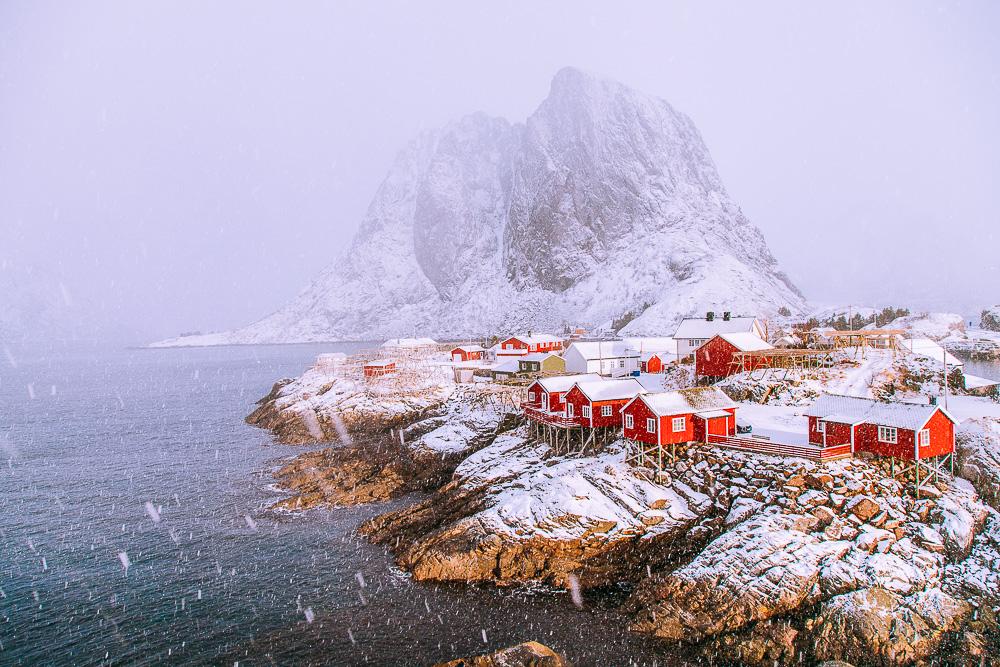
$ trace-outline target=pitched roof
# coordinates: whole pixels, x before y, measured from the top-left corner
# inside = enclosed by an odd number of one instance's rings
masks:
[[[639,352],[630,346],[624,341],[590,341],[586,342],[572,342],[567,351],[574,348],[584,359],[591,360],[596,359],[635,358],[639,357]]]
[[[805,415],[826,420],[852,424],[865,423],[901,428],[915,431],[923,428],[934,413],[940,410],[953,422],[957,423],[956,419],[941,407],[936,405],[899,402],[882,402],[867,398],[834,394],[823,394],[805,411]]]
[[[946,365],[962,367],[963,362],[948,352],[941,346],[930,338],[913,338],[911,339],[905,339],[900,342],[901,346],[916,355],[929,358],[940,363],[944,358]]]
[[[380,360],[375,360],[364,362],[363,366],[370,367],[383,367],[393,365],[395,364],[395,361],[390,359],[384,359]]]
[[[699,387],[666,392],[650,393],[640,396],[635,400],[642,400],[652,412],[658,416],[666,416],[699,412],[707,412],[735,408],[736,404],[723,392],[718,387]]]
[[[489,370],[493,372],[506,373],[517,373],[519,369],[518,359],[512,359],[499,362],[489,367]]]
[[[562,358],[559,355],[553,352],[535,352],[520,357],[518,361],[533,361],[540,362],[550,357]]]
[[[478,345],[460,345],[451,349],[454,350],[461,350],[465,352],[480,352],[485,350],[482,346]]]
[[[540,379],[536,381],[546,392],[564,392],[569,390],[572,386],[578,382],[587,382],[602,379],[598,374],[578,374],[574,375],[557,376]]]
[[[686,318],[682,320],[672,337],[682,339],[708,339],[717,334],[725,333],[748,332],[752,331],[757,320],[753,317],[733,317],[726,321],[720,316],[716,316],[712,321],[702,318]]]
[[[560,343],[564,340],[562,338],[551,334],[543,334],[521,335],[517,335],[509,336],[503,340],[515,339],[528,344]]]
[[[762,339],[754,333],[748,332],[736,332],[732,333],[724,333],[717,335],[734,346],[741,351],[753,351],[773,349],[773,346]]]
[[[599,401],[618,400],[632,398],[647,391],[640,383],[631,378],[610,380],[606,379],[574,383],[590,401]]]
[[[676,356],[678,352],[677,341],[672,337],[627,337],[622,340],[629,346],[644,353],[656,353],[672,355]]]

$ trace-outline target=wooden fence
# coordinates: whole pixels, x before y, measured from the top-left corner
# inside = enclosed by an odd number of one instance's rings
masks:
[[[821,462],[851,457],[852,453],[850,444],[841,445],[823,448],[812,445],[778,443],[768,440],[752,438],[716,435],[709,435],[708,443],[731,449],[769,455],[798,457]]]

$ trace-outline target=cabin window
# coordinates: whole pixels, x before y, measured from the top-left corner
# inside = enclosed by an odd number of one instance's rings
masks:
[[[652,433],[656,433],[656,420],[653,418],[647,418],[646,423],[646,428],[647,432]]]
[[[629,414],[625,414],[625,427],[630,429],[634,427],[634,422],[633,415]]]
[[[825,422],[821,420],[817,420],[816,425],[816,431],[819,433],[825,433],[826,431],[826,424]]]
[[[536,400],[536,396],[535,392],[529,392],[529,400],[533,402],[534,401]]]
[[[685,417],[676,417],[672,419],[672,430],[676,433],[685,431],[686,427],[686,421]]]
[[[601,417],[608,417],[612,416],[613,409],[611,405],[606,405],[601,407]]]
[[[929,446],[930,442],[930,434],[929,429],[924,429],[919,432],[918,438],[919,446],[924,447]]]
[[[574,406],[572,403],[568,403],[567,406],[567,416],[570,418],[574,417]]]
[[[590,418],[591,416],[591,407],[588,405],[584,405],[582,408],[582,416],[585,418]]]
[[[624,368],[625,366],[625,362],[624,360],[620,360],[619,363],[619,368]]]
[[[878,440],[881,442],[891,444],[897,444],[898,440],[897,431],[896,427],[878,426]]]

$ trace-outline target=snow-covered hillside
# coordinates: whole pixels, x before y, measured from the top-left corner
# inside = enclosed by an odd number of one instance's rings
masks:
[[[633,335],[670,332],[680,317],[713,309],[767,315],[784,306],[801,313],[804,298],[779,269],[762,236],[727,194],[701,136],[691,120],[664,101],[569,67],[556,73],[548,96],[523,125],[478,113],[421,136],[401,152],[373,200],[354,240],[332,264],[288,306],[245,328],[233,332],[175,339],[165,344],[189,345],[385,338],[419,332],[439,338],[520,329],[553,329],[567,322],[606,323],[630,310],[637,315],[626,328]]]

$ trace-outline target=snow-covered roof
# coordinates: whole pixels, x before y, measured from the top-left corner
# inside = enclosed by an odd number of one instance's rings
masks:
[[[835,394],[823,394],[804,412],[806,416],[815,417],[829,421],[852,424],[865,423],[901,428],[915,431],[921,429],[939,408],[953,422],[958,421],[938,405],[897,402],[883,402],[861,397],[847,396]]]
[[[393,338],[388,340],[383,343],[382,347],[393,348],[407,348],[431,346],[437,345],[437,342],[433,339],[423,337],[425,338]]]
[[[579,382],[587,382],[600,380],[601,376],[597,374],[574,374],[576,375],[558,376],[545,378],[535,381],[547,392],[554,392],[558,393],[567,391],[575,384]]]
[[[592,401],[599,401],[618,400],[632,398],[647,391],[639,382],[631,378],[624,379],[605,379],[575,383],[588,399]]]
[[[979,389],[1000,384],[998,381],[969,374],[963,372],[965,390]]]
[[[505,340],[516,339],[530,345],[550,343],[560,343],[564,341],[561,337],[550,334],[543,334],[521,335],[508,336]]]
[[[370,367],[383,367],[393,365],[395,364],[395,361],[390,359],[385,359],[381,360],[374,360],[366,362],[362,365]]]
[[[667,353],[663,352],[643,352],[639,354],[640,361],[647,362],[654,357],[662,358],[664,356],[671,356]]]
[[[912,338],[910,339],[903,339],[900,344],[907,350],[914,354],[932,359],[936,361],[941,362],[943,358],[948,365],[960,367],[964,365],[962,361],[955,357],[930,338]]]
[[[519,364],[517,359],[512,359],[499,362],[489,367],[489,370],[493,372],[506,373],[517,373],[519,370]]]
[[[541,362],[550,357],[555,357],[560,358],[559,355],[552,352],[538,352],[525,355],[519,358],[520,361],[532,361]]]
[[[717,315],[712,321],[705,318],[684,318],[673,335],[674,339],[708,339],[718,334],[726,333],[747,332],[753,331],[754,325],[757,321],[755,317],[732,317],[726,321],[721,315]]]
[[[736,332],[732,333],[724,333],[717,335],[734,346],[741,351],[755,351],[773,349],[773,346],[762,339],[754,333],[748,332]]]
[[[656,353],[667,354],[676,356],[678,352],[677,341],[672,337],[626,337],[622,339],[628,346],[643,353]]]
[[[592,342],[573,342],[567,350],[572,349],[576,350],[586,360],[600,359],[631,358],[638,358],[639,352],[630,346],[624,341],[594,341]]]
[[[698,387],[658,393],[650,393],[639,396],[634,400],[642,400],[652,412],[658,416],[668,416],[695,412],[700,413],[735,408],[736,404],[720,389],[716,387]]]
[[[467,353],[474,352],[481,352],[486,350],[482,346],[478,345],[459,345],[451,349],[454,350],[460,350]]]

